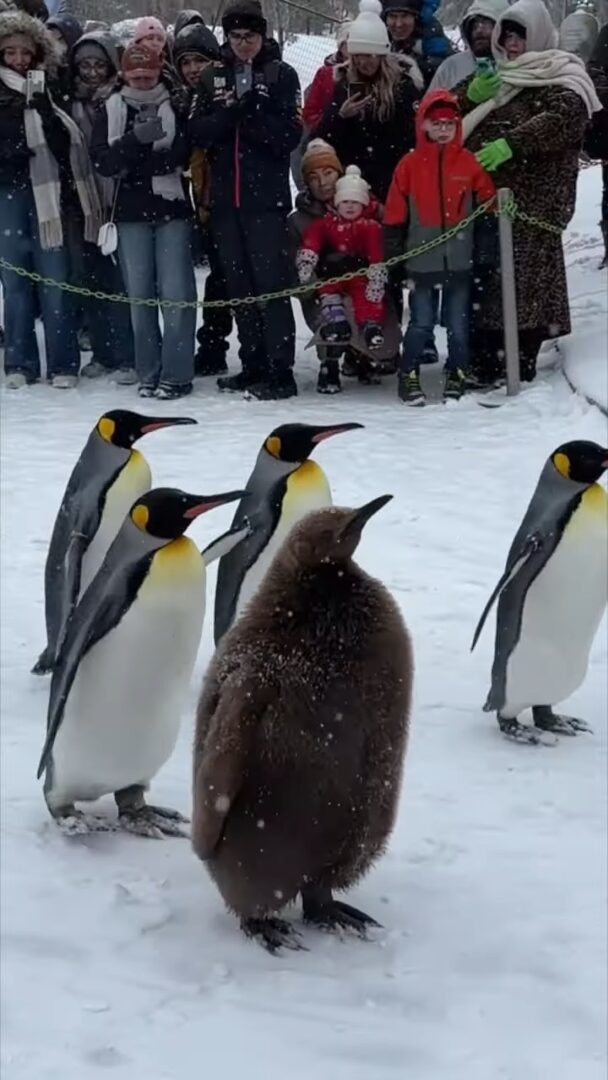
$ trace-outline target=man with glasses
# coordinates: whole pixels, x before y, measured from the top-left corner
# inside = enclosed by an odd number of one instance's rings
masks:
[[[295,70],[280,60],[276,43],[266,38],[267,28],[259,0],[236,0],[226,8],[222,23],[226,40],[221,53],[221,61],[204,71],[191,111],[190,130],[192,144],[208,151],[211,169],[210,226],[230,298],[243,298],[281,290],[291,283],[286,218],[292,204],[289,183],[290,154],[299,144],[302,132],[299,81]],[[218,379],[219,390],[243,393],[259,401],[287,398],[298,393],[292,371],[295,348],[295,327],[289,298],[235,307],[243,371]]]

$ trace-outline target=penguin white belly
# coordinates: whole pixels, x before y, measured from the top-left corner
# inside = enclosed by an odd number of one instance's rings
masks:
[[[83,557],[81,571],[80,598],[97,573],[110,546],[123,523],[125,517],[136,500],[150,489],[152,481],[150,469],[143,455],[136,450],[132,450],[130,458],[106,493],[105,501],[99,526]]]
[[[235,611],[235,620],[257,591],[276,554],[294,525],[309,513],[332,505],[331,491],[325,474],[315,462],[306,461],[288,477],[280,515],[275,529],[267,544],[243,578]]]
[[[603,489],[597,484],[587,492],[570,520],[554,553],[528,590],[523,605],[520,637],[507,663],[504,715],[510,717],[533,705],[554,705],[570,696],[583,682],[587,669],[590,649],[608,602],[608,499]]]
[[[178,736],[181,712],[197,655],[203,625],[205,605],[205,565],[193,542],[184,539],[174,543],[191,544],[189,572],[180,577],[163,571],[155,575],[154,566],[122,621],[84,657],[75,679],[53,747],[52,801],[59,804],[81,800],[92,800],[135,783],[148,783],[170,756]],[[158,552],[154,560],[163,558],[164,552]]]

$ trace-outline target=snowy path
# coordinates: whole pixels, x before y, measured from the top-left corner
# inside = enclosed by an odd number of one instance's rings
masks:
[[[65,480],[91,426],[104,408],[138,404],[134,391],[87,385],[65,396],[42,386],[2,398],[2,954],[3,1079],[8,1080],[184,1080],[194,1076],[260,1080],[547,1080],[606,1080],[606,622],[596,640],[587,681],[568,706],[591,723],[595,733],[546,749],[515,746],[500,738],[493,718],[482,713],[493,641],[490,629],[471,658],[469,640],[545,458],[562,441],[580,436],[606,442],[606,422],[599,412],[569,391],[561,373],[548,371],[517,400],[489,413],[470,400],[415,412],[397,404],[392,386],[363,390],[349,383],[341,399],[317,399],[310,365],[298,400],[267,407],[221,398],[204,382],[181,407],[156,405],[157,413],[189,412],[199,418],[199,428],[159,432],[142,443],[156,482],[207,493],[240,485],[264,436],[278,421],[362,419],[367,428],[326,444],[317,451],[338,502],[356,503],[389,491],[397,497],[370,526],[360,550],[361,563],[393,589],[413,633],[418,664],[413,730],[398,824],[388,854],[351,897],[385,925],[375,942],[342,941],[307,930],[309,952],[273,958],[242,938],[185,841],[152,842],[118,834],[65,840],[51,824],[34,776],[44,730],[47,683],[28,674],[43,641],[42,574],[48,536]],[[197,690],[212,648],[209,621],[178,749],[153,786],[155,800],[189,811],[191,722]],[[229,507],[197,522],[190,533],[202,544],[220,531],[231,515]],[[603,279],[586,262],[581,283],[587,292],[601,288]],[[566,347],[575,356],[579,345],[576,332]]]

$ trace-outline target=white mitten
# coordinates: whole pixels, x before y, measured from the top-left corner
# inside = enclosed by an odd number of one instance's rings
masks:
[[[372,303],[381,303],[384,297],[386,287],[388,280],[388,273],[384,265],[380,264],[374,264],[369,267],[367,272],[368,282],[365,293],[366,299]]]
[[[298,273],[298,277],[301,284],[308,284],[311,280],[318,261],[318,255],[313,251],[302,247],[298,252],[296,258],[296,268]]]

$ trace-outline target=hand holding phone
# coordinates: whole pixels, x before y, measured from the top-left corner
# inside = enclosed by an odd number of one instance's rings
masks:
[[[356,97],[362,98],[365,97],[367,87],[365,83],[356,81],[348,84],[348,94],[349,98]]]
[[[252,65],[247,63],[239,66],[235,70],[235,92],[237,100],[239,100],[252,89]]]
[[[27,72],[26,81],[26,103],[30,104],[34,95],[45,94],[46,84],[45,70],[33,69]]]
[[[157,115],[140,119],[140,114],[136,118],[133,129],[134,134],[138,141],[144,145],[152,143],[163,138],[165,134],[160,117]]]

